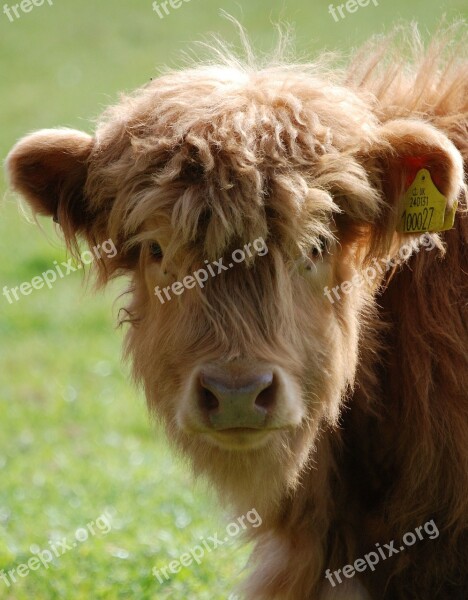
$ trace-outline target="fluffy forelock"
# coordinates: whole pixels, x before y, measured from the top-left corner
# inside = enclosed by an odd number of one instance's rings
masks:
[[[250,241],[267,235],[273,220],[276,224],[275,238],[290,246],[291,254],[309,245],[320,235],[327,234],[326,223],[332,212],[340,210],[333,197],[335,191],[353,200],[353,209],[357,217],[369,216],[378,209],[378,197],[369,184],[364,170],[354,158],[356,140],[370,140],[375,122],[366,99],[341,87],[337,75],[331,77],[323,64],[280,64],[258,69],[225,56],[224,62],[219,63],[168,72],[106,110],[98,126],[87,187],[89,197],[96,207],[106,207],[112,234],[130,244],[137,243],[149,218],[165,227],[172,226],[178,247],[204,239],[204,256],[216,258],[237,240]]]

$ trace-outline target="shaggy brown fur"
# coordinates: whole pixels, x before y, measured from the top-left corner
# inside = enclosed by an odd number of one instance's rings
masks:
[[[22,139],[7,158],[12,184],[39,214],[56,215],[71,249],[81,235],[92,245],[111,236],[120,254],[102,266],[101,279],[129,272],[132,280],[127,351],[133,362],[135,378],[144,385],[150,409],[160,416],[174,445],[191,458],[195,471],[207,475],[240,515],[254,506],[263,518],[263,527],[255,531],[254,570],[244,589],[245,598],[255,600],[320,600],[327,598],[390,600],[444,600],[468,597],[468,408],[467,255],[463,160],[467,160],[468,64],[446,40],[459,36],[464,27],[454,27],[424,52],[415,29],[410,33],[411,57],[405,59],[400,38],[374,41],[362,50],[346,71],[332,71],[324,59],[311,65],[280,63],[258,68],[250,55],[246,65],[219,47],[216,63],[166,73],[106,111],[93,137],[69,130],[45,130]],[[214,432],[201,424],[193,387],[203,364],[239,375],[269,366],[286,391],[283,400],[293,404],[296,419],[267,427],[262,437]],[[454,229],[430,236],[437,249],[416,252],[420,235],[395,234],[397,206],[408,185],[408,158],[421,157],[451,207],[457,198],[460,203]],[[267,241],[268,255],[254,258],[163,305],[154,297],[154,285],[164,286],[260,237]],[[338,569],[389,541],[398,539],[433,518],[441,534],[438,539],[421,541],[384,563],[335,589],[324,578],[326,568]],[[370,286],[355,287],[332,305],[322,291],[350,279],[378,259],[394,255],[409,240],[416,251],[387,282],[381,275]],[[157,241],[165,253],[162,261],[150,257],[150,242]]]

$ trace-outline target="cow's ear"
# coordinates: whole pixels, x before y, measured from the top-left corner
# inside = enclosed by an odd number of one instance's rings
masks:
[[[31,207],[35,214],[50,216],[60,223],[68,243],[76,239],[77,234],[88,234],[92,218],[85,192],[89,158],[94,145],[94,139],[85,133],[69,129],[51,129],[38,131],[23,138],[16,144],[7,157],[6,166],[12,187],[22,195]]]
[[[394,233],[398,232],[402,235],[427,231],[441,231],[450,227],[450,221],[464,186],[463,160],[461,154],[444,132],[423,121],[408,119],[390,120],[381,125],[374,140],[364,152],[370,175],[383,197],[383,208],[374,229],[374,243],[386,245],[384,240],[389,241]],[[437,202],[437,217],[435,212],[428,209]],[[413,210],[403,215],[406,205]],[[412,193],[415,199],[414,206],[410,206]],[[409,213],[411,218],[405,220]]]

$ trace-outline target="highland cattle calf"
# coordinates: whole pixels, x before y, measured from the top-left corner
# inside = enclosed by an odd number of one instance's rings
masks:
[[[255,506],[264,523],[255,531],[252,575],[240,593],[249,600],[449,600],[468,598],[468,457],[467,232],[464,163],[468,158],[468,79],[462,44],[453,49],[445,41],[464,32],[457,26],[424,50],[415,31],[410,34],[412,54],[389,38],[368,43],[346,70],[334,70],[324,58],[308,65],[284,62],[257,66],[251,57],[244,63],[219,47],[214,62],[165,73],[106,111],[93,135],[67,129],[43,130],[24,137],[12,150],[6,162],[12,184],[38,214],[56,218],[70,250],[83,238],[90,246],[112,238],[119,253],[99,264],[101,282],[120,274],[130,276],[132,298],[124,313],[129,324],[126,345],[136,380],[144,386],[149,409],[160,417],[173,444],[190,458],[196,473],[209,477],[224,502],[241,515]]]

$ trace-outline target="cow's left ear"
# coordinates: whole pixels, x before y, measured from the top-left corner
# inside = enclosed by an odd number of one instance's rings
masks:
[[[364,151],[363,156],[370,177],[381,192],[384,201],[382,211],[375,226],[374,235],[378,238],[389,238],[396,231],[405,234],[426,231],[438,231],[449,228],[451,217],[456,209],[457,202],[464,187],[463,159],[460,153],[444,132],[423,121],[408,119],[390,120],[379,126],[376,137]]]
[[[78,234],[87,237],[92,226],[92,216],[85,192],[85,186],[88,169],[88,161],[94,145],[94,139],[86,133],[69,129],[53,129],[39,131],[24,137],[16,144],[7,157],[6,164],[7,171],[12,187],[22,195],[31,207],[35,214],[50,216],[59,222],[68,243],[73,242]]]

